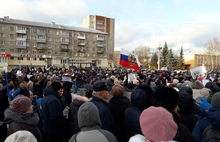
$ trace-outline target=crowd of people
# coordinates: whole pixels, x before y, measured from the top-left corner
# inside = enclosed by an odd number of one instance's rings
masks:
[[[86,68],[82,69],[42,68],[26,68],[22,70],[14,70],[0,75],[0,142],[100,142],[144,142],[165,141],[194,142],[207,141],[211,139],[219,140],[220,116],[220,82],[217,75],[211,78],[209,74],[203,77],[193,78],[189,71],[185,72],[166,71],[158,70],[136,70],[123,68],[112,70],[99,68],[93,69]],[[203,79],[209,80],[204,84]]]

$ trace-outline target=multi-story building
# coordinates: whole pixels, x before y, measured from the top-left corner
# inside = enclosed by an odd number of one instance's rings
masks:
[[[109,63],[109,54],[115,49],[108,48],[113,45],[109,45],[114,39],[109,39],[108,33],[103,31],[87,28],[60,25],[53,22],[51,23],[45,23],[30,21],[11,19],[9,17],[0,18],[0,67],[7,67],[9,70],[16,67],[23,66],[38,66],[51,65],[59,67],[80,66],[88,66],[91,64],[95,64],[102,67],[108,67]]]
[[[104,32],[106,32],[108,36],[107,51],[107,56],[109,61],[109,65],[113,65],[114,64],[113,61],[114,49],[115,27],[115,20],[113,18],[103,17],[105,16],[92,15],[88,15],[83,21],[83,27],[91,29],[95,29]]]
[[[220,58],[220,54],[215,52],[211,52],[199,50],[199,51],[192,50],[184,53],[185,65],[186,69],[191,69],[199,66],[203,66],[204,65],[207,71],[210,70],[219,70],[220,68],[220,62],[219,64]]]

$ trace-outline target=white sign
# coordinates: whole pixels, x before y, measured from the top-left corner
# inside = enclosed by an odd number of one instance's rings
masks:
[[[193,79],[196,79],[197,76],[197,79],[200,75],[203,76],[205,76],[206,71],[207,72],[204,66],[200,66],[192,69],[190,69],[191,74]]]

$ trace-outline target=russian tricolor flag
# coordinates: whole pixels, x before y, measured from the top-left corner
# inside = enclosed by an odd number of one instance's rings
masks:
[[[134,54],[124,49],[121,49],[120,60],[120,65],[121,65],[127,68],[132,68],[136,70],[140,70],[140,63],[138,59]]]

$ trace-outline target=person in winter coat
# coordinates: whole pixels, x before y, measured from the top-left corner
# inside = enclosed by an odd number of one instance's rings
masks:
[[[124,113],[126,108],[130,107],[130,100],[125,96],[124,95],[124,90],[123,86],[119,85],[115,85],[112,87],[111,94],[114,97],[112,97],[109,102],[109,108],[111,112],[114,119],[116,131],[115,130],[115,135],[118,141],[121,142],[126,142],[125,132],[126,132],[124,124]]]
[[[143,111],[140,117],[140,125],[143,135],[138,134],[130,138],[129,142],[146,142],[167,141],[165,142],[170,141],[175,137],[178,128],[176,123],[174,122],[172,114],[162,107],[155,107],[151,106]]]
[[[215,93],[212,97],[211,104],[212,104],[212,108],[207,113],[206,117],[198,121],[197,122],[193,130],[193,133],[192,134],[194,138],[195,138],[197,142],[200,142],[202,140],[202,136],[204,131],[210,124],[215,127],[219,129],[220,127],[220,92]]]
[[[101,121],[102,125],[102,129],[107,130],[113,133],[114,135],[115,130],[115,126],[113,117],[109,109],[109,105],[107,101],[109,97],[109,91],[110,91],[107,85],[106,81],[101,81],[99,80],[95,82],[93,86],[93,96],[91,100],[89,101],[96,105],[97,109],[98,108]]]
[[[8,130],[8,135],[10,135],[20,130],[26,130],[31,132],[36,138],[38,142],[43,142],[41,133],[38,127],[37,127],[39,120],[37,113],[33,113],[33,104],[32,106],[31,101],[29,98],[22,96],[15,98],[14,100],[10,102],[10,107],[6,109],[4,113],[5,117],[4,122],[9,125]]]
[[[43,124],[43,130],[45,137],[45,141],[48,142],[60,142],[63,140],[64,136],[65,122],[65,118],[63,115],[63,110],[59,99],[60,95],[60,91],[62,94],[62,87],[60,83],[58,82],[53,82],[50,87],[45,88],[44,92],[44,96],[42,100],[42,106]]]
[[[126,134],[127,140],[130,140],[128,139],[136,134],[142,134],[139,122],[139,118],[143,110],[151,106],[151,100],[153,93],[153,92],[152,88],[146,85],[142,84],[142,85],[137,86],[133,91],[131,95],[131,107],[130,107],[125,110],[124,117],[124,123],[126,131]]]
[[[187,127],[182,123],[181,122],[181,118],[178,112],[178,108],[179,96],[178,92],[174,89],[169,87],[164,86],[160,86],[155,89],[155,92],[152,98],[152,106],[158,107],[162,107],[169,111],[173,116],[173,118],[176,123],[178,127],[178,128],[175,138],[174,136],[174,140],[178,141],[179,142],[193,142],[195,141]]]
[[[179,113],[181,118],[181,122],[186,125],[186,126],[190,131],[191,134],[193,130],[196,123],[200,118],[199,116],[194,114],[193,112],[194,106],[194,101],[190,94],[187,93],[183,91],[179,91],[181,92],[178,92],[179,96],[179,104],[178,104],[180,112],[179,110]]]
[[[69,141],[70,142],[110,142],[117,142],[117,141],[114,135],[110,132],[101,128],[101,122],[98,109],[94,104],[90,102],[86,102],[80,106],[78,113],[78,123],[81,131],[74,135],[73,135]]]
[[[64,90],[63,91],[63,95],[61,96],[65,97],[65,106],[68,106],[69,108],[71,101],[72,103],[72,97],[71,93],[73,92],[72,83],[73,82],[65,81],[64,80],[63,85]]]

